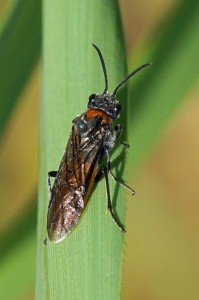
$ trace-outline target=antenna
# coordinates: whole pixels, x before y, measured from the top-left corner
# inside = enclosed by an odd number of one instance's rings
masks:
[[[133,76],[142,69],[148,66],[152,65],[152,63],[146,63],[148,64],[144,64],[137,68],[133,71],[125,78],[119,83],[112,93],[112,95],[116,95],[117,92],[119,88]]]
[[[103,71],[105,80],[105,88],[103,94],[106,94],[108,90],[108,81],[106,68],[104,60],[101,52],[98,47],[94,44],[92,44],[94,48],[95,48],[98,53],[102,66]]]

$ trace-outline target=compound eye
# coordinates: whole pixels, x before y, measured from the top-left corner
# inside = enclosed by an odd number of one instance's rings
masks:
[[[95,100],[96,94],[91,94],[89,97],[89,102],[92,102],[92,100]]]
[[[117,113],[121,112],[121,106],[122,105],[118,104],[116,106],[116,111]]]

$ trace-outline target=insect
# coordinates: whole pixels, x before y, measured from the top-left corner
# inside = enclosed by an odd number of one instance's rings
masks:
[[[116,182],[128,189],[134,194],[134,190],[127,185],[122,181],[116,177],[112,171],[112,167],[110,159],[110,151],[115,145],[116,140],[125,147],[130,146],[120,139],[121,131],[121,125],[112,126],[112,120],[119,118],[121,110],[121,106],[117,100],[116,96],[118,89],[134,75],[142,69],[151,64],[143,64],[132,72],[118,84],[112,93],[108,94],[108,78],[105,63],[101,52],[97,46],[93,44],[93,46],[98,53],[104,75],[105,83],[105,87],[102,94],[91,94],[88,103],[88,110],[74,119],[72,123],[72,128],[68,142],[59,167],[58,171],[50,171],[48,174],[48,185],[50,196],[50,200],[48,209],[47,224],[47,237],[45,240],[45,245],[48,239],[55,243],[62,241],[74,228],[76,224],[79,220],[88,202],[89,196],[95,183],[99,180],[101,176],[105,177],[106,188],[107,194],[108,208],[114,221],[124,233],[125,229],[114,214],[111,203],[108,175],[110,174]],[[106,158],[106,165],[102,165],[102,158]],[[53,186],[51,188],[51,177],[55,178]]]

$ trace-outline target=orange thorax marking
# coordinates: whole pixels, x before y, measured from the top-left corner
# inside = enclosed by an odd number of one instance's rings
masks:
[[[90,110],[86,111],[86,116],[88,121],[89,120],[96,116],[102,117],[102,123],[107,124],[111,123],[110,122],[110,118],[106,113],[101,110],[95,109],[88,109]]]

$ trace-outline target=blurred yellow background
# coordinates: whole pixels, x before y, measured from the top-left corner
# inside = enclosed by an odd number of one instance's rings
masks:
[[[127,199],[127,229],[123,271],[122,299],[150,300],[199,299],[199,261],[198,257],[199,243],[199,191],[198,187],[199,169],[199,141],[198,137],[199,127],[199,87],[197,82],[188,94],[163,130],[152,151],[144,158],[134,174],[128,170],[128,184],[136,189],[136,197]],[[30,79],[22,93],[1,140],[0,155],[0,183],[1,197],[0,232],[4,233],[18,216],[30,206],[37,189],[38,177],[38,138],[40,83],[40,63],[38,63]],[[164,0],[140,1],[121,0],[120,4],[127,51],[129,55],[141,48],[165,19],[169,18],[179,1]],[[0,7],[2,20],[8,12],[10,1],[1,1]],[[34,283],[33,282],[21,299],[34,299]],[[129,151],[133,151],[133,144]]]

